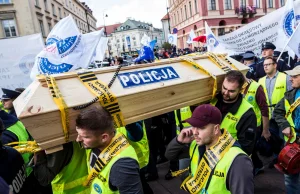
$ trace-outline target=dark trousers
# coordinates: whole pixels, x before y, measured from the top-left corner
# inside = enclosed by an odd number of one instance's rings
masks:
[[[140,172],[140,177],[143,189],[143,193],[146,194],[153,194],[153,191],[147,182],[145,178],[145,175],[147,171],[147,167],[145,167],[141,169]]]

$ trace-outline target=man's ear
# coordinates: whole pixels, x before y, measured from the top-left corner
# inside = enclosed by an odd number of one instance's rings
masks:
[[[220,125],[218,124],[214,126],[214,134],[217,135],[220,131]]]

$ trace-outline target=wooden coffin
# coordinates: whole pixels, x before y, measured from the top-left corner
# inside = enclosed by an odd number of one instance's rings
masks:
[[[134,86],[125,78],[118,77],[112,85],[111,90],[117,97],[121,111],[127,124],[169,112],[185,106],[208,102],[212,97],[212,90],[214,82],[213,78],[202,71],[197,69],[190,64],[179,58],[169,60],[163,60],[150,64],[133,65],[122,68],[119,74],[130,73],[125,75],[134,74],[139,77],[138,71],[146,71],[150,73],[154,71],[162,73],[163,69],[167,74],[167,68],[171,69],[177,73],[178,77],[171,75],[169,80],[157,80],[152,77],[152,81],[146,83],[147,79],[139,80],[140,84]],[[24,124],[31,135],[38,143],[42,149],[49,149],[65,143],[62,127],[60,112],[53,100],[48,89],[45,80],[36,80],[14,101],[14,107],[19,118]],[[73,107],[84,104],[96,98],[80,81],[76,73],[67,73],[54,76],[66,103],[69,108],[70,126],[70,140],[76,140],[75,119],[79,112],[71,108]],[[225,72],[216,65],[205,55],[198,55],[190,57],[209,72],[214,74],[217,78],[218,86],[219,91],[221,88],[221,84],[224,78]],[[116,71],[116,67],[109,67],[93,70],[99,80],[108,84]],[[231,58],[225,57],[230,61],[241,71],[245,74],[249,70],[247,67]],[[225,59],[221,59],[225,63]],[[160,76],[164,77],[164,73]]]

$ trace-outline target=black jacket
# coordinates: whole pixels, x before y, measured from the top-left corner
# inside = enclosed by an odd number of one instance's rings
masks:
[[[284,94],[284,98],[279,101],[275,107],[273,114],[274,114],[275,121],[276,121],[278,125],[280,130],[284,130],[286,128],[291,126],[285,117],[286,112],[285,109],[285,104],[284,102],[286,98],[291,106],[293,104],[295,100],[295,96],[297,91],[297,89],[294,89],[289,91]],[[295,118],[295,110],[292,114],[293,121]],[[300,132],[300,129],[296,129],[296,131]]]
[[[256,137],[257,119],[255,113],[253,109],[249,109],[240,119],[237,125],[237,135],[238,141],[242,148],[248,155],[252,154],[253,149],[254,149]],[[231,105],[223,103],[223,99],[221,93],[216,96],[218,100],[216,107],[220,110],[222,114],[222,118],[224,119],[228,112],[235,114],[238,110],[242,102],[243,98],[241,94],[239,94],[239,96],[236,102],[231,104]],[[222,107],[224,105],[228,106],[229,105],[231,107],[226,111],[224,111]]]

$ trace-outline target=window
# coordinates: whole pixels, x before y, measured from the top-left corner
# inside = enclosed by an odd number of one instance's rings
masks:
[[[231,10],[232,9],[232,5],[231,0],[225,0],[225,9],[227,10]]]
[[[48,11],[48,9],[47,0],[44,0],[44,2],[45,10]]]
[[[0,4],[7,4],[11,3],[11,0],[0,0]]]
[[[10,20],[2,20],[2,25],[4,30],[5,36],[6,37],[13,37],[17,36],[16,27],[15,21],[12,19]]]
[[[58,8],[59,13],[59,17],[62,18],[61,11],[61,10],[62,9]]]
[[[64,12],[64,17],[66,17],[66,12]]]
[[[240,6],[245,7],[246,7],[246,0],[240,0]]]
[[[189,4],[190,14],[190,18],[193,14],[192,13],[192,5],[190,0]]]
[[[48,26],[49,32],[49,34],[52,29],[52,26],[50,22],[48,22]]]
[[[185,10],[185,19],[189,18],[187,16],[187,6],[186,5],[184,6]]]
[[[53,15],[56,15],[55,9],[55,5],[53,3],[52,6],[52,11]]]
[[[184,19],[183,13],[183,9],[181,7],[181,21],[185,20]]]
[[[65,0],[66,6],[67,8],[68,6],[68,0]]]
[[[174,15],[174,25],[176,25],[177,24],[176,15],[175,13]]]
[[[45,33],[43,21],[41,20],[39,20],[40,28],[41,32],[43,37],[45,37]]]
[[[285,0],[280,0],[281,6],[281,7],[285,5]]]
[[[39,6],[39,0],[35,0],[35,5],[38,6]],[[2,0],[0,0],[0,1],[1,1]]]
[[[216,0],[209,0],[208,6],[208,10],[216,10]]]
[[[273,0],[268,0],[268,2],[269,8],[273,8]]]
[[[179,11],[177,11],[178,24],[179,23],[180,23]]]
[[[70,8],[72,11],[72,6],[71,1],[69,1]]]
[[[256,8],[260,8],[260,0],[256,0]]]
[[[197,0],[194,0],[195,9],[195,13],[198,13],[198,7]]]

